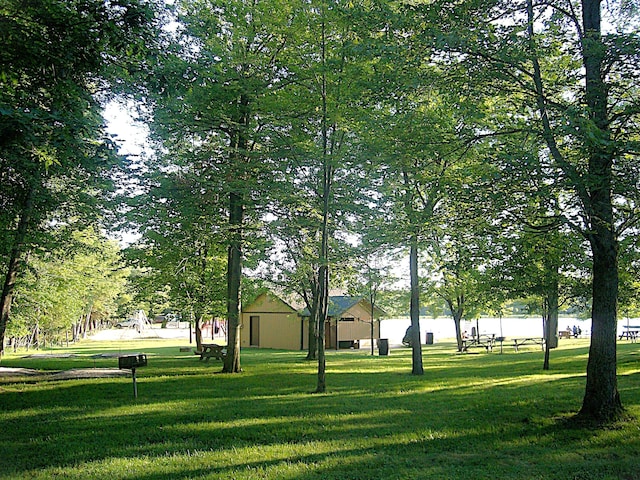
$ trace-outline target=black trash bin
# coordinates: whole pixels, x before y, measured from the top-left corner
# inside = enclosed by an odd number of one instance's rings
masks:
[[[434,336],[433,332],[426,332],[426,344],[428,345],[432,345],[434,342]]]
[[[379,355],[382,356],[387,356],[389,353],[389,343],[388,339],[379,339],[378,342]]]

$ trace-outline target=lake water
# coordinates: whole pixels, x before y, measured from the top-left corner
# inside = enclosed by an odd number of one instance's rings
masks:
[[[508,338],[543,337],[543,326],[541,317],[505,317],[501,319],[496,317],[483,317],[478,320],[477,325],[480,334],[495,334],[496,337],[503,336]],[[455,340],[455,329],[453,319],[449,317],[439,317],[437,318],[420,318],[421,341],[425,344],[427,331],[433,333],[434,342]],[[397,318],[395,319],[385,319],[381,321],[381,338],[388,338],[390,345],[400,346],[406,330],[410,324],[410,318]],[[581,329],[582,337],[589,337],[591,330],[591,319],[581,320],[574,317],[559,316],[559,330],[565,330],[568,326],[572,329],[574,325]],[[640,326],[640,319],[625,320],[618,321],[618,334],[622,333],[627,322],[631,325]],[[472,327],[476,327],[476,321],[461,321],[461,329],[471,334]]]

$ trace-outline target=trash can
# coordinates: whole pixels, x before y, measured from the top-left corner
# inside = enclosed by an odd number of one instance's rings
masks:
[[[434,342],[434,336],[433,332],[426,332],[426,344],[428,345],[432,345]]]
[[[389,353],[389,346],[388,339],[379,339],[378,342],[379,355],[382,356],[387,356]]]

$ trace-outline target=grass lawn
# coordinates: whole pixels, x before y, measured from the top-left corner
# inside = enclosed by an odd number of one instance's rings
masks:
[[[439,344],[423,347],[425,376],[412,376],[409,349],[391,350],[389,357],[371,356],[364,351],[327,352],[327,394],[310,395],[315,386],[315,363],[305,362],[303,353],[252,349],[242,351],[243,374],[220,374],[220,361],[202,362],[191,352],[180,352],[177,340],[154,340],[113,343],[86,342],[64,351],[78,354],[70,358],[23,358],[26,353],[7,354],[0,366],[51,369],[118,367],[115,358],[92,358],[93,354],[111,352],[147,352],[150,365],[138,370],[138,399],[133,398],[132,378],[107,378],[48,381],[37,379],[0,378],[0,479],[304,479],[640,479],[640,345],[621,341],[618,346],[619,371],[618,384],[623,403],[633,420],[596,430],[569,428],[564,421],[579,410],[584,390],[588,340],[562,340],[560,348],[552,352],[550,371],[542,371],[543,353],[537,348],[523,348],[517,353],[505,346],[504,352],[457,355],[452,344]]]

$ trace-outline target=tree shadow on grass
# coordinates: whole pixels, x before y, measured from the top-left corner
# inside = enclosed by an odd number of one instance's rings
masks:
[[[570,478],[571,468],[591,473],[591,478],[608,478],[602,468],[618,455],[612,471],[620,478],[628,478],[631,461],[627,453],[640,451],[637,437],[616,438],[617,445],[606,447],[607,432],[566,431],[560,420],[569,416],[583,390],[582,373],[540,373],[526,357],[518,356],[518,364],[510,368],[508,360],[490,358],[489,365],[473,365],[473,358],[457,359],[438,369],[445,356],[428,363],[425,376],[415,377],[399,368],[405,358],[388,362],[335,355],[329,367],[330,392],[312,396],[307,394],[315,379],[313,367],[291,355],[248,355],[247,373],[239,375],[214,375],[214,370],[191,357],[183,368],[162,358],[139,379],[139,399],[132,399],[130,379],[72,381],[62,384],[33,386],[1,392],[0,427],[4,433],[1,464],[6,478],[23,478],[42,471],[42,478],[63,470],[65,478],[86,478],[86,470],[99,472],[97,478],[119,478],[113,464],[123,464],[134,470],[133,479],[220,478],[294,478],[303,480],[319,478],[482,478],[489,476],[501,478]],[[596,438],[585,447],[585,438]]]

